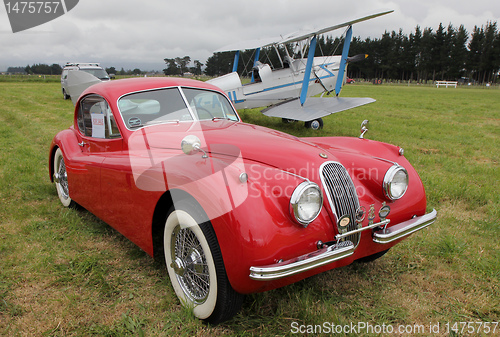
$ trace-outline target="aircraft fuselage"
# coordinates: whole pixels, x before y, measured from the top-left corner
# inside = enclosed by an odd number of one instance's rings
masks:
[[[254,68],[254,81],[243,85],[237,72],[233,72],[216,78],[207,82],[217,86],[226,92],[237,109],[264,107],[298,97],[300,94],[306,68],[306,59],[295,59],[288,63],[286,68],[272,70],[268,64],[258,63]],[[321,93],[325,91],[331,91],[334,89],[338,73],[341,56],[335,55],[336,56],[318,57],[314,57],[313,70],[310,74],[307,96],[313,96]]]

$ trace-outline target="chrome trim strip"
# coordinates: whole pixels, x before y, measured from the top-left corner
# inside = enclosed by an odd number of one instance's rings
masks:
[[[187,99],[183,90],[182,87],[179,86],[178,89],[185,104],[190,114],[193,121],[199,121],[196,117],[196,115],[193,110],[190,104],[189,103],[188,99]]]
[[[347,232],[343,234],[337,234],[335,237],[336,240],[339,240],[350,235],[361,232],[366,230],[375,228],[381,226],[387,226],[390,222],[389,218],[388,220],[387,218],[386,220],[376,223],[354,230]]]
[[[420,217],[416,217],[410,220],[406,221],[385,229],[374,232],[373,237],[374,242],[382,244],[389,243],[396,240],[407,236],[432,224],[436,220],[437,212],[434,208],[433,211]]]
[[[265,266],[256,267],[254,266],[250,267],[250,273],[249,277],[254,280],[261,281],[268,281],[280,279],[286,277],[307,271],[330,263],[351,256],[354,252],[354,246],[352,242],[348,241],[344,241],[336,245],[333,245],[289,260]]]
[[[401,166],[398,163],[390,160],[378,157],[372,156],[372,158],[382,161],[390,163],[396,166]]]
[[[340,217],[335,206],[334,201],[333,201],[328,189],[325,179],[323,175],[323,170],[325,166],[329,163],[339,163],[337,162],[331,161],[327,161],[322,164],[319,169],[319,174],[322,184],[325,195],[326,194],[330,207],[336,218],[335,221],[338,221],[339,217]]]

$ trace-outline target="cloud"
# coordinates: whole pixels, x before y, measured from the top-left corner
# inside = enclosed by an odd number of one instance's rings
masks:
[[[243,2],[224,0],[188,0],[173,2],[161,0],[136,1],[108,0],[104,1],[86,0],[78,3],[70,12],[50,22],[23,32],[12,34],[4,7],[0,8],[0,42],[2,46],[0,57],[0,70],[4,70],[9,66],[22,66],[35,63],[62,64],[68,61],[84,61],[100,62],[105,66],[129,69],[160,70],[164,67],[163,59],[186,56],[204,62],[218,48],[235,41],[275,36],[307,28],[327,26],[388,9],[394,9],[395,13],[354,25],[354,36],[378,38],[386,31],[403,29],[404,34],[412,33],[417,25],[436,29],[441,21],[446,27],[450,22],[456,27],[463,23],[470,33],[475,25],[484,25],[488,21],[500,21],[500,7],[492,0],[483,1],[479,4],[462,0],[438,2],[429,0],[412,1],[360,0],[353,2],[343,2],[327,0],[258,0]]]

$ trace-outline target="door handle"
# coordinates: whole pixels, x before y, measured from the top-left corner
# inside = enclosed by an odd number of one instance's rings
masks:
[[[88,144],[83,141],[80,143],[78,143],[79,146],[83,147]]]

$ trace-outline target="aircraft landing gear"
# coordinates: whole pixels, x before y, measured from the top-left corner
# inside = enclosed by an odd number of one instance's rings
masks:
[[[313,120],[305,122],[305,127],[308,128],[315,130],[319,130],[323,128],[323,122],[322,118],[318,118]]]
[[[282,118],[282,122],[286,124],[293,123],[297,122],[297,120],[285,118]]]

